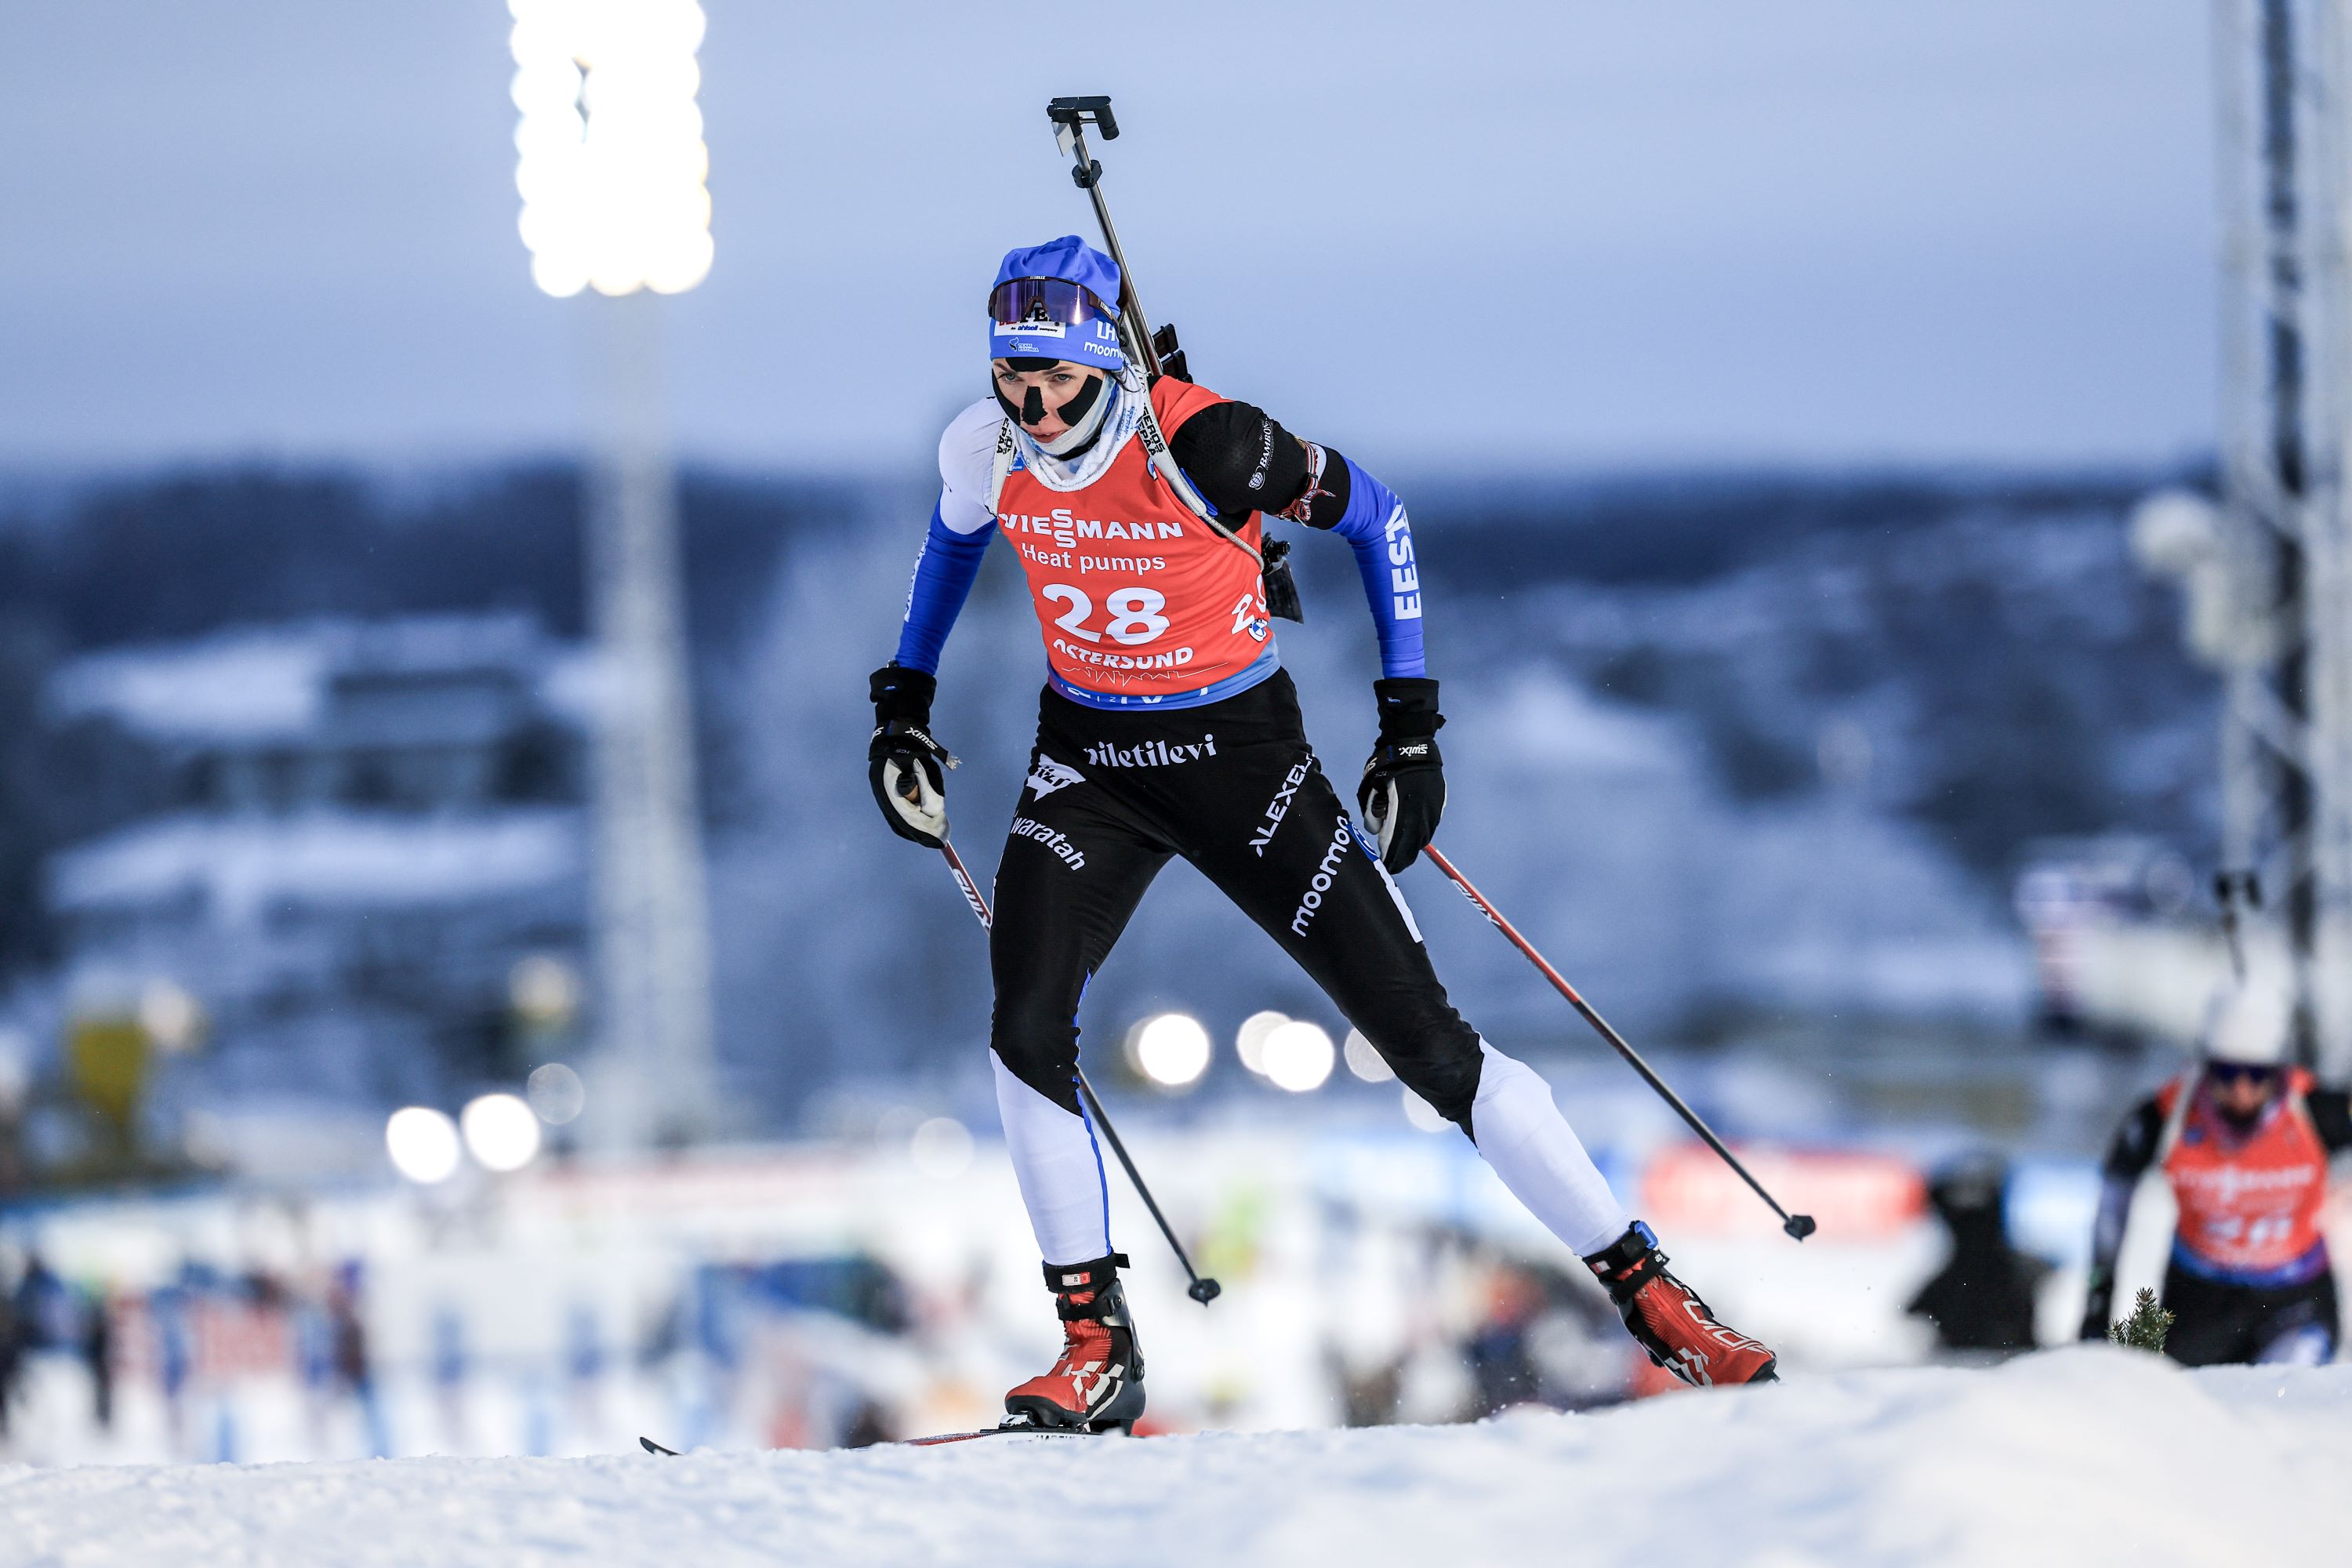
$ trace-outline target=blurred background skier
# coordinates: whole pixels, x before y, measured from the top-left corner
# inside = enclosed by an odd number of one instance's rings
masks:
[[[1262,411],[1131,360],[1117,322],[1122,279],[1113,259],[1072,236],[1006,255],[988,298],[992,392],[956,417],[940,444],[942,489],[916,571],[896,658],[874,674],[870,779],[886,820],[900,837],[938,848],[948,839],[944,770],[955,762],[929,731],[939,655],[993,533],[1003,531],[1018,554],[1046,642],[1049,673],[1031,766],[995,879],[992,1055],[1003,1131],[1066,1336],[1054,1367],[1007,1394],[1008,1413],[1041,1424],[1097,1429],[1131,1424],[1143,1409],[1143,1368],[1109,1237],[1104,1166],[1076,1086],[1081,995],[1160,866],[1181,854],[1240,906],[1306,970],[1413,1091],[1465,1131],[1510,1191],[1591,1267],[1652,1359],[1694,1384],[1769,1381],[1772,1352],[1724,1326],[1670,1273],[1648,1227],[1631,1222],[1534,1071],[1484,1042],[1448,1004],[1394,880],[1431,840],[1444,805],[1437,689],[1423,662],[1421,587],[1406,509],[1379,480],[1337,451],[1294,437]],[[1356,791],[1370,835],[1352,820],[1311,749],[1272,631],[1289,586],[1261,527],[1264,515],[1339,533],[1354,549],[1380,642],[1379,738]]]
[[[2289,1064],[2294,1007],[2288,987],[2257,973],[2218,992],[2209,1013],[2200,1062],[2132,1108],[2106,1154],[2082,1338],[2104,1338],[2112,1310],[2115,1272],[2136,1184],[2151,1165],[2160,1168],[2176,1198],[2179,1214],[2161,1291],[2163,1305],[2175,1314],[2165,1352],[2187,1365],[2260,1362],[2314,1365],[2332,1359],[2340,1333],[2338,1300],[2328,1251],[2319,1228],[2331,1156],[2352,1144],[2352,1115],[2345,1090],[2319,1089],[2311,1072]]]

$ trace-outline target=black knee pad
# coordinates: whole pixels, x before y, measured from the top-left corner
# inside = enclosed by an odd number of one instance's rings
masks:
[[[1483,1058],[1478,1035],[1456,1015],[1416,1027],[1383,1054],[1402,1083],[1448,1120],[1470,1134],[1472,1110],[1479,1087]]]
[[[1075,1084],[1077,1058],[1077,1030],[1075,1020],[1036,1007],[1000,1002],[992,1025],[991,1047],[1011,1073],[1024,1084],[1072,1113],[1080,1113]]]

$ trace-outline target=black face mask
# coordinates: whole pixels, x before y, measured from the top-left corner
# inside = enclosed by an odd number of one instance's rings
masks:
[[[1006,396],[1000,384],[992,377],[992,385],[998,401],[1007,415],[1032,431],[1047,415],[1039,389],[1034,384],[1024,386],[1023,402],[1017,406]],[[1074,427],[1082,422],[1103,390],[1105,377],[1089,374],[1080,389],[1058,412],[1066,426]]]

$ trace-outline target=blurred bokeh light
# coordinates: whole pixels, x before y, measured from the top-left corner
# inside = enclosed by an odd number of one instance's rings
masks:
[[[463,1158],[458,1127],[446,1113],[431,1108],[411,1106],[394,1112],[384,1126],[384,1145],[395,1169],[408,1180],[427,1185],[444,1182],[456,1173]]]
[[[1151,1083],[1166,1089],[1185,1088],[1199,1080],[1210,1066],[1212,1048],[1210,1036],[1200,1022],[1187,1014],[1168,1013],[1141,1020],[1130,1033],[1130,1048],[1135,1068]]]

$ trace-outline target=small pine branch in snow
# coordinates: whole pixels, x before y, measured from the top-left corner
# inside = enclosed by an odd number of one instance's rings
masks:
[[[2175,1314],[2158,1305],[2152,1289],[2143,1288],[2137,1291],[2132,1310],[2126,1319],[2109,1325],[2107,1337],[2110,1342],[2161,1354]]]

